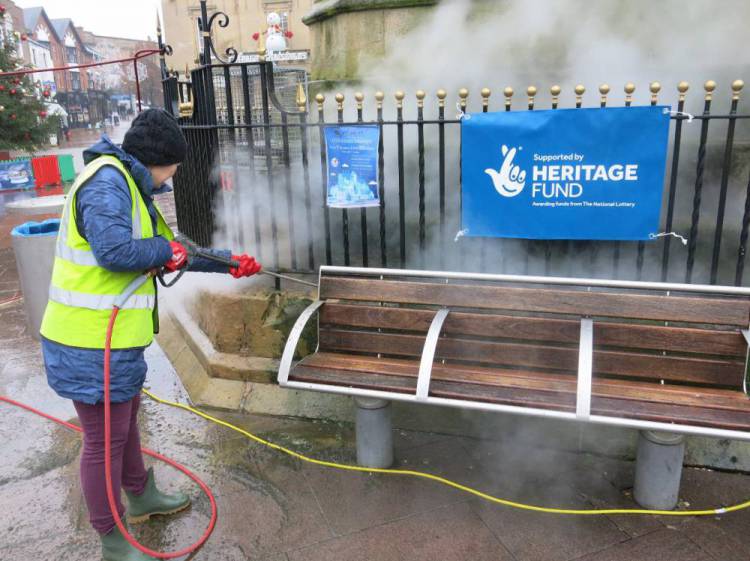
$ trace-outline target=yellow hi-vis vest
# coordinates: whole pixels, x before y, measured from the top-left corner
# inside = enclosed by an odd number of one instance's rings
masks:
[[[126,179],[132,199],[132,238],[139,239],[154,237],[152,222],[148,209],[133,178],[125,166],[116,157],[105,155],[94,159],[77,178],[66,199],[57,240],[56,251],[48,301],[40,331],[42,337],[69,346],[103,350],[108,322],[115,300],[136,277],[144,271],[124,272],[111,272],[98,264],[90,246],[76,227],[76,192],[102,167],[108,165],[117,168]],[[143,347],[149,345],[153,339],[154,325],[153,311],[156,304],[156,287],[152,280],[140,287],[122,307],[118,315],[112,341],[112,349]],[[171,240],[175,237],[157,207],[157,234]]]

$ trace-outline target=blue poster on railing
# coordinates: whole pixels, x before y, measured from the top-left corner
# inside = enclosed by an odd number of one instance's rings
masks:
[[[376,206],[380,205],[378,186],[378,150],[380,130],[378,126],[333,126],[324,128],[327,159],[327,203],[328,207],[346,208]]]
[[[0,189],[26,189],[33,188],[35,184],[31,161],[30,159],[12,160],[0,161]]]
[[[462,118],[462,228],[464,235],[537,239],[625,240],[646,240],[658,231],[664,180],[669,130],[669,108],[662,106],[543,110],[471,114]]]

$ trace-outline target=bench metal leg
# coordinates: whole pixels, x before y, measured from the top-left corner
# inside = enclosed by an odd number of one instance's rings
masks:
[[[644,509],[671,510],[677,506],[685,446],[684,435],[643,430],[639,432],[634,490],[634,498]]]
[[[364,397],[358,397],[354,399],[357,408],[356,413],[356,433],[357,463],[362,466],[376,468],[390,468],[394,461],[391,414],[391,402],[380,399]]]

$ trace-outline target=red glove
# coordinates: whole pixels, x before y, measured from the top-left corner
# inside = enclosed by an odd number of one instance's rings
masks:
[[[170,243],[173,253],[171,258],[163,266],[166,271],[170,272],[174,272],[186,266],[188,262],[188,253],[186,248],[180,243],[176,241],[171,241]]]
[[[234,278],[248,277],[256,274],[260,271],[262,267],[253,257],[246,254],[241,255],[234,255],[230,258],[239,263],[239,267],[230,267],[229,272]]]

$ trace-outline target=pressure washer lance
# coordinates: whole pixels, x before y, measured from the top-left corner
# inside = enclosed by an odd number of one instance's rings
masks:
[[[199,246],[189,238],[181,234],[174,239],[184,245],[188,253],[189,258],[197,256],[234,268],[239,267],[239,263],[235,260],[223,257],[210,253]],[[273,271],[261,269],[258,274],[262,274],[311,287],[318,288],[317,284]],[[167,284],[160,278],[161,283],[165,286],[172,286],[180,277],[185,269],[182,269],[174,279]]]

